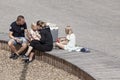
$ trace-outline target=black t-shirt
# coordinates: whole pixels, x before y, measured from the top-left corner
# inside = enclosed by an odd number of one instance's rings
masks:
[[[16,37],[25,37],[25,33],[24,35],[25,32],[25,29],[27,29],[27,27],[26,23],[22,25],[19,25],[15,22],[17,21],[13,22],[10,26],[10,27],[9,31],[13,32],[13,36]]]

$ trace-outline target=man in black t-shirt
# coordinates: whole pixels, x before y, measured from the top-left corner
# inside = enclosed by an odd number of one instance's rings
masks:
[[[25,21],[24,16],[20,15],[16,18],[18,19],[10,25],[10,27],[9,32],[10,30],[9,35],[10,39],[11,38],[8,43],[9,46],[12,52],[10,58],[17,59],[22,52],[27,48],[27,41],[25,37],[25,33],[28,33],[27,26]],[[23,45],[22,46],[18,51],[15,46],[17,44]]]

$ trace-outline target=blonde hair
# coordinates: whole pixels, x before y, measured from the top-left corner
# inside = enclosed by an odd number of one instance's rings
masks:
[[[36,29],[38,28],[35,26],[38,26],[34,23],[32,23],[31,25],[31,29],[35,30]]]
[[[68,34],[74,33],[73,32],[73,31],[71,27],[72,26],[67,26],[65,29],[65,33]]]

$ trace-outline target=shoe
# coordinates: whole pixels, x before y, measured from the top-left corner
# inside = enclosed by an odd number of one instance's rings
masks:
[[[11,53],[10,58],[9,56],[10,59],[14,58],[16,54],[15,53]]]
[[[26,59],[24,62],[28,64],[32,62],[33,60]]]
[[[21,53],[20,55],[22,58],[25,54],[26,53]]]
[[[25,55],[23,55],[22,58],[24,60],[29,60],[29,57]]]
[[[13,61],[14,60],[18,59],[19,55],[15,54],[15,56],[13,57]]]
[[[89,53],[90,51],[90,50],[86,48],[82,48],[80,52]]]

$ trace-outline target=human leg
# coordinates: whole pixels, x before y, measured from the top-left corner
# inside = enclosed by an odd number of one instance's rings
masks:
[[[8,41],[8,46],[9,46],[11,50],[11,54],[9,58],[13,58],[17,55],[15,53],[17,50],[15,46],[17,44],[15,40],[13,39],[12,39]]]
[[[16,42],[20,44],[21,44],[22,48],[21,46],[19,50],[15,52],[16,56],[15,55],[14,59],[17,59],[22,52],[26,49],[28,45],[26,44],[28,44],[27,40],[23,37],[19,37],[20,41],[21,42]]]
[[[8,45],[10,48],[12,53],[18,52],[17,51],[17,50],[15,46],[17,44],[15,40],[13,39],[12,39],[8,41]]]
[[[56,46],[57,46],[62,49],[64,49],[64,45],[60,43],[56,42]]]

